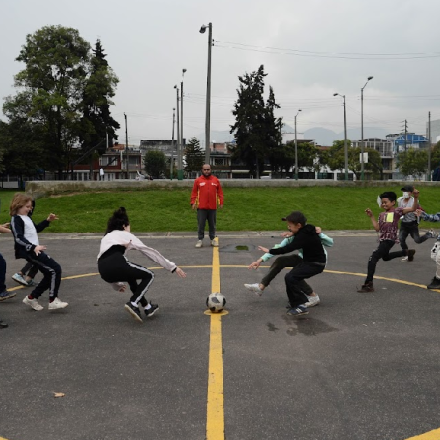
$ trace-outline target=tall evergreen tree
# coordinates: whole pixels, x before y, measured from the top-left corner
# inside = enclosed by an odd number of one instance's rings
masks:
[[[193,137],[189,141],[186,147],[185,152],[185,159],[186,163],[185,170],[188,173],[200,171],[204,163],[204,154],[200,146],[200,142],[197,138]]]
[[[263,97],[264,87],[264,77],[268,75],[264,73],[264,67],[262,64],[257,71],[250,74],[247,73],[243,76],[239,76],[240,85],[238,91],[238,98],[234,105],[234,109],[232,112],[236,120],[235,124],[231,126],[230,134],[234,134],[237,146],[232,149],[233,159],[238,159],[244,162],[250,170],[258,178],[263,167],[266,154],[265,148],[266,144],[265,130],[267,129],[267,112]]]
[[[93,51],[94,55],[91,59],[90,64],[90,74],[86,82],[84,90],[82,127],[81,136],[80,135],[83,150],[87,150],[99,144],[98,150],[101,154],[105,152],[106,142],[106,137],[111,145],[116,138],[115,131],[120,128],[120,124],[111,117],[110,111],[110,107],[113,103],[110,99],[115,95],[115,88],[119,80],[109,66],[106,57],[99,39],[98,38]]]

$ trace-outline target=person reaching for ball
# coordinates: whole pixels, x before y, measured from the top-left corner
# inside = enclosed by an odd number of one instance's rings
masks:
[[[143,307],[147,317],[153,316],[159,309],[158,305],[147,301],[145,296],[154,279],[154,274],[150,269],[128,261],[124,254],[129,250],[133,249],[139,251],[151,260],[159,264],[166,269],[182,278],[186,278],[186,273],[174,263],[168,260],[156,250],[147,246],[138,238],[130,232],[130,224],[128,216],[124,207],[119,207],[108,221],[106,233],[102,239],[98,256],[98,269],[102,279],[107,282],[113,284],[113,288],[120,292],[124,292],[126,288],[125,282],[127,282],[132,293],[130,300],[126,303],[125,308],[136,320],[143,322],[138,304]]]

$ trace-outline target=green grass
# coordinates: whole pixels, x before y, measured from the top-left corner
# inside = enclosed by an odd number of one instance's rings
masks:
[[[377,188],[345,188],[323,187],[280,188],[225,188],[225,208],[217,212],[217,228],[219,233],[229,231],[275,231],[284,229],[286,225],[279,220],[293,210],[300,210],[306,215],[309,223],[320,226],[325,230],[372,230],[371,220],[363,212],[369,206],[377,216],[380,210],[375,201],[380,192],[391,190],[401,196],[400,185]],[[152,189],[154,190],[113,192],[85,193],[38,199],[34,216],[36,223],[47,217],[50,212],[58,213],[60,220],[54,222],[45,232],[80,233],[94,232],[101,233],[105,230],[107,221],[114,209],[124,205],[127,209],[133,232],[196,232],[196,213],[190,209],[190,189]],[[440,189],[435,187],[421,188],[421,204],[428,213],[440,212]],[[9,222],[9,205],[15,191],[0,190],[0,223]],[[429,229],[429,224],[425,223],[421,228]]]

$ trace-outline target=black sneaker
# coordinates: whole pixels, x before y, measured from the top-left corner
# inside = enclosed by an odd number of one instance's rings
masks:
[[[373,282],[369,281],[370,282],[366,282],[364,285],[363,284],[359,290],[356,291],[359,293],[365,293],[374,292]]]
[[[417,252],[414,250],[410,249],[407,254],[408,258],[408,262],[412,262],[414,259],[414,254]]]
[[[147,310],[148,309],[144,309],[145,313],[147,317],[152,317],[155,313],[155,312],[159,310],[159,306],[156,304],[154,304],[150,303],[151,306],[152,307]]]
[[[133,318],[141,322],[143,322],[142,318],[141,317],[140,311],[138,307],[134,307],[131,303],[132,302],[127,302],[124,307],[131,315]]]
[[[8,326],[8,324],[7,324],[0,319],[0,328],[7,328]]]
[[[434,277],[429,285],[427,285],[427,289],[440,289],[440,279]]]

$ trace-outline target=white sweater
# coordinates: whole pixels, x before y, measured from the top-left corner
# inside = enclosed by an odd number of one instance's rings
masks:
[[[168,260],[156,250],[145,245],[143,242],[130,232],[124,231],[114,230],[103,237],[101,241],[100,250],[97,259],[114,245],[121,245],[126,247],[126,252],[132,249],[138,250],[139,251],[151,260],[157,263],[169,271],[173,271],[177,268],[176,264]]]

